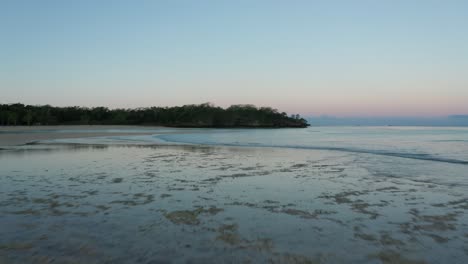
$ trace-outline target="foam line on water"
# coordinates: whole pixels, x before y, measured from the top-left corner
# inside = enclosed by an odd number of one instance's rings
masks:
[[[468,165],[468,161],[442,157],[437,157],[430,154],[422,153],[410,153],[400,152],[381,150],[372,150],[359,148],[345,147],[317,146],[284,145],[274,145],[276,144],[267,145],[259,143],[245,144],[247,143],[218,143],[205,141],[203,142],[193,142],[177,139],[175,139],[169,135],[160,135],[156,136],[156,137],[167,142],[195,144],[217,146],[245,147],[254,147],[277,148],[302,149],[317,150],[339,151],[343,152],[358,153],[378,155],[402,158],[437,162],[450,163],[455,164]]]

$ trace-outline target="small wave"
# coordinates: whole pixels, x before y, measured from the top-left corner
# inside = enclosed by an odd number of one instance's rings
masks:
[[[156,137],[165,141],[181,143],[186,143],[216,146],[246,147],[254,147],[277,148],[302,149],[317,150],[339,151],[343,152],[358,153],[378,155],[394,157],[411,159],[428,161],[448,163],[455,164],[468,165],[468,161],[434,156],[430,154],[422,153],[412,153],[398,152],[382,150],[373,150],[357,148],[347,147],[314,146],[286,145],[268,145],[257,143],[225,143],[203,142],[192,142],[181,140],[174,139],[173,137],[165,136],[161,135]]]
[[[460,139],[455,139],[451,140],[435,140],[432,142],[468,142],[468,140]]]

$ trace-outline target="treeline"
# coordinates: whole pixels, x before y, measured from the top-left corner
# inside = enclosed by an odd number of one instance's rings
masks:
[[[83,107],[55,107],[48,105],[26,105],[18,103],[14,104],[0,104],[0,125],[4,126],[19,125],[137,125],[155,125],[177,127],[266,127],[308,127],[307,121],[298,115],[293,115],[289,116],[284,112],[280,113],[278,110],[267,107],[256,107],[252,105],[233,105],[225,109],[208,103],[196,105],[186,105],[178,107],[154,107],[130,109],[111,109],[104,107],[95,107],[91,108]]]

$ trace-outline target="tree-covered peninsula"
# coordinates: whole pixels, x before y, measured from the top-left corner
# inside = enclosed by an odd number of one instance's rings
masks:
[[[227,108],[218,107],[209,103],[169,107],[153,107],[129,109],[110,109],[106,107],[56,107],[48,105],[26,105],[18,103],[14,104],[0,104],[0,125],[6,126],[17,125],[136,125],[153,125],[175,127],[238,128],[281,128],[290,127],[303,128],[309,126],[306,120],[297,115],[289,116],[285,113],[269,107],[257,107],[253,105],[233,105]]]

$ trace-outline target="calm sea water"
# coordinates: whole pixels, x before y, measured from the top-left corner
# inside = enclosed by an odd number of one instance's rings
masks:
[[[115,136],[111,134],[123,130],[112,130],[104,137],[51,140],[0,151],[0,263],[64,263],[68,262],[105,263],[218,263],[222,262],[287,263],[467,263],[468,256],[468,128],[390,127],[312,127],[304,129],[152,129],[153,135]],[[77,131],[59,130],[46,133],[68,133]],[[36,133],[45,131],[16,131],[22,133]]]
[[[315,127],[306,129],[251,130],[233,130],[209,131],[191,134],[171,134],[156,137],[172,142],[178,142],[202,144],[237,146],[254,146],[311,149],[333,150],[346,152],[363,153],[446,162],[468,164],[468,128],[445,128],[423,127]]]
[[[108,144],[113,145],[128,144],[132,145],[175,144],[186,144],[208,146],[253,147],[262,148],[293,149],[334,151],[338,153],[351,154],[369,161],[373,160],[382,161],[373,169],[390,174],[402,162],[414,162],[424,165],[404,167],[400,170],[406,170],[405,177],[420,178],[443,183],[468,186],[468,178],[465,173],[446,175],[453,169],[465,169],[468,164],[468,128],[464,127],[311,127],[306,129],[162,129],[154,130],[154,135],[136,136],[117,136],[77,139],[69,139],[50,141],[50,143]],[[436,175],[429,167],[439,168],[443,171]],[[394,164],[386,161],[394,161]],[[422,163],[416,161],[427,161]]]
[[[293,148],[333,150],[346,152],[363,153],[420,159],[455,163],[468,164],[468,127],[311,127],[306,129],[159,129],[153,130],[149,129],[133,130],[129,129],[119,130],[107,130],[107,132],[144,132],[153,131],[157,135],[149,136],[141,136],[103,137],[88,139],[62,140],[58,142],[89,143],[102,143],[104,139],[106,144],[120,144],[124,143],[143,144],[161,144],[161,140],[171,143],[184,143],[210,145],[235,146],[244,146]],[[57,130],[57,134],[77,131]],[[97,132],[103,130],[83,130],[83,132]],[[37,131],[29,131],[33,133]]]

